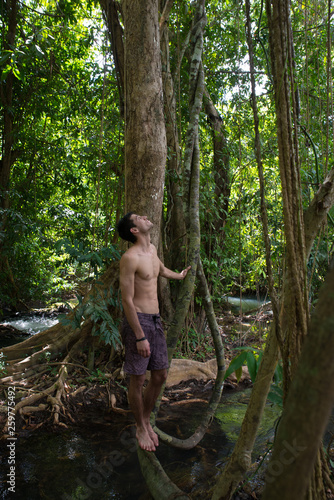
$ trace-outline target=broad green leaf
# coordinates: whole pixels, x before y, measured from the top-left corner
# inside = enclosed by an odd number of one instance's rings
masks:
[[[254,352],[249,351],[247,354],[247,365],[250,376],[253,383],[255,382],[257,371],[257,361],[253,353]]]
[[[243,352],[240,354],[232,359],[228,369],[227,370],[224,377],[224,380],[230,375],[234,372],[235,372],[242,367],[245,362],[247,358],[247,352]]]
[[[242,366],[239,367],[239,368],[235,370],[235,374],[237,379],[237,382],[239,382],[241,378],[242,374]]]

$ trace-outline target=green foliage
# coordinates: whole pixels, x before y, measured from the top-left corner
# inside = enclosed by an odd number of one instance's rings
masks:
[[[19,301],[59,299],[73,292],[78,281],[92,269],[94,275],[113,258],[112,240],[117,217],[122,209],[124,152],[123,121],[120,113],[117,76],[104,34],[105,29],[100,8],[94,1],[38,2],[18,3],[17,27],[14,44],[2,51],[0,59],[1,84],[5,85],[13,75],[13,103],[9,112],[13,119],[11,183],[6,188],[10,203],[0,214],[0,246],[4,262],[0,261],[0,304],[14,305]],[[201,176],[200,180],[201,256],[214,300],[219,303],[225,295],[247,291],[266,291],[267,283],[259,199],[259,180],[254,154],[254,127],[250,98],[250,82],[244,24],[244,9],[239,1],[222,2],[215,0],[206,3],[207,21],[203,61],[206,87],[214,104],[221,115],[229,160],[227,176],[230,192],[228,201],[216,196],[217,177],[213,161],[212,131],[203,111],[200,117]],[[326,118],[327,78],[327,31],[323,20],[326,15],[324,4],[311,1],[306,8],[297,3],[291,6],[296,60],[295,74],[298,86],[301,112],[299,138],[303,203],[306,208],[332,164],[331,152],[333,136],[325,132],[331,128],[331,117]],[[277,288],[281,286],[283,272],[284,234],[274,104],[268,58],[268,31],[265,13],[260,14],[262,3],[256,0],[251,4],[260,134],[274,278]],[[189,63],[186,50],[181,61],[180,57],[193,21],[193,2],[181,0],[174,5],[169,18],[170,60],[177,98],[177,124],[181,153],[186,148],[184,140],[189,114]],[[314,301],[332,255],[333,226],[329,224],[317,251],[313,253],[309,264],[310,298]],[[2,40],[7,39],[8,13],[4,7],[1,11]],[[182,181],[182,167],[177,173],[168,169],[169,184]],[[218,235],[214,229],[215,223],[223,214],[226,219]],[[3,142],[5,137],[3,111],[0,118]],[[60,241],[66,251],[59,253]],[[166,222],[171,215],[165,210]]]
[[[175,356],[178,358],[189,358],[194,359],[198,361],[206,361],[207,358],[212,356],[214,349],[212,342],[211,336],[206,333],[200,333],[193,327],[183,331],[178,341],[176,348],[176,352]]]
[[[122,162],[123,153],[118,143],[122,140],[122,128],[117,107],[117,83],[111,72],[103,108],[109,117],[101,132],[101,116],[104,70],[101,56],[106,50],[101,35],[103,24],[100,10],[93,7],[92,2],[64,2],[62,14],[56,4],[48,2],[41,4],[34,1],[28,5],[19,4],[15,44],[1,58],[2,80],[4,84],[11,71],[15,77],[13,81],[13,106],[10,112],[13,117],[13,147],[15,161],[12,167],[9,195],[10,207],[0,214],[0,234],[1,254],[8,258],[8,266],[0,266],[1,282],[7,285],[0,287],[0,302],[7,305],[18,301],[58,299],[72,290],[74,285],[72,278],[76,270],[69,261],[60,260],[55,250],[55,242],[65,238],[82,241],[87,248],[100,248],[108,246],[115,222],[115,216],[112,209],[116,196],[114,187],[118,185],[118,164]],[[96,176],[99,168],[102,181],[98,187]],[[5,21],[2,26],[4,40],[7,25]],[[3,132],[4,118],[1,112],[0,123]],[[106,263],[109,258],[106,252],[102,258]],[[13,278],[9,283],[8,272]]]
[[[233,373],[235,373],[238,383],[242,375],[242,367],[246,364],[253,384],[254,384],[261,361],[263,353],[262,349],[250,347],[240,347],[241,353],[236,356],[232,359],[228,368],[225,373],[224,380]],[[282,385],[283,381],[283,371],[282,364],[278,362],[275,372],[272,384],[268,396],[267,400],[283,409],[283,389]]]
[[[122,257],[115,246],[111,245],[108,247],[104,247],[95,251],[91,251],[91,249],[84,247],[84,243],[75,239],[72,243],[68,238],[64,238],[56,242],[56,251],[59,253],[63,252],[69,255],[69,262],[77,262],[81,265],[82,264],[88,263],[93,270],[95,278],[97,278],[99,274],[99,269],[109,262],[114,260],[118,260]]]
[[[109,380],[101,370],[97,369],[97,370],[92,372],[90,376],[86,377],[89,382],[98,382],[98,384],[104,384]]]
[[[268,396],[268,400],[274,404],[278,405],[281,408],[283,408],[283,369],[282,364],[283,363],[279,362],[275,370],[274,379],[269,392]]]
[[[2,376],[6,375],[7,371],[6,364],[6,357],[1,351],[0,353],[0,375]]]
[[[87,301],[83,302],[81,297],[77,296],[79,304],[75,310],[73,319],[69,319],[66,315],[59,316],[61,323],[65,325],[69,325],[75,329],[80,328],[86,319],[93,321],[92,336],[98,336],[100,341],[108,345],[112,344],[115,349],[118,343],[121,344],[118,326],[120,320],[115,320],[109,312],[110,308],[117,309],[122,309],[121,302],[118,292],[114,292],[112,288],[108,290],[95,287],[90,294]]]
[[[49,362],[51,358],[51,353],[50,351],[46,351],[44,352],[40,355],[40,359],[39,357],[41,363]]]
[[[242,366],[246,363],[253,384],[256,378],[257,373],[262,357],[262,351],[256,348],[250,347],[241,347],[241,353],[236,356],[232,359],[228,368],[225,373],[224,380],[233,373],[235,373],[238,383],[240,379],[242,374]]]
[[[70,325],[73,329],[81,328],[84,321],[89,319],[93,322],[92,335],[98,336],[100,341],[108,345],[112,344],[115,348],[117,343],[121,343],[118,327],[119,321],[114,319],[110,312],[110,309],[115,310],[122,308],[119,292],[112,289],[103,288],[103,283],[98,281],[99,275],[102,269],[111,261],[120,259],[120,254],[115,246],[111,245],[107,248],[102,248],[98,251],[93,251],[85,246],[82,241],[74,240],[73,242],[67,238],[63,238],[56,243],[56,249],[59,254],[67,254],[69,262],[76,263],[80,266],[89,265],[87,281],[94,282],[93,287],[86,301],[83,301],[81,295],[77,294],[77,298],[79,303],[75,310],[73,319],[69,319],[66,315],[60,315],[60,321],[65,325]],[[94,273],[91,277],[91,269]]]

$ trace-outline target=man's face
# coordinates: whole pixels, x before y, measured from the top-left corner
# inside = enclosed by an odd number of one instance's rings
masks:
[[[145,233],[149,231],[153,226],[153,223],[146,217],[148,216],[141,216],[134,214],[132,214],[131,219],[134,223],[139,232],[143,232]]]

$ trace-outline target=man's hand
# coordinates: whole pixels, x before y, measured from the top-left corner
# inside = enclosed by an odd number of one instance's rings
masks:
[[[181,278],[179,279],[184,279],[186,276],[188,272],[191,268],[191,266],[187,267],[186,269],[182,270],[180,274]]]
[[[191,268],[191,266],[188,267],[179,273],[177,272],[172,271],[164,266],[160,260],[160,270],[159,272],[160,276],[164,277],[168,279],[182,280],[186,277],[188,272]]]
[[[137,348],[138,354],[139,354],[145,358],[149,357],[151,353],[150,352],[150,345],[148,341],[149,340],[142,340],[144,341],[137,342]]]

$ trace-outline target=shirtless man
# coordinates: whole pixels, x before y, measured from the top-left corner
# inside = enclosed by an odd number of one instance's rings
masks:
[[[123,255],[120,262],[120,285],[125,316],[122,329],[122,336],[125,347],[125,360],[124,369],[130,376],[130,382],[128,395],[130,406],[136,421],[136,435],[140,448],[149,451],[155,451],[158,444],[158,436],[153,430],[150,423],[150,416],[163,384],[167,377],[168,359],[166,342],[160,321],[157,288],[158,275],[171,279],[184,280],[190,267],[180,273],[176,273],[166,268],[158,257],[156,248],[150,241],[150,231],[154,224],[145,216],[140,216],[130,212],[119,221],[117,228],[121,238],[134,244]],[[150,380],[143,396],[143,385],[146,380],[146,369],[151,370]]]

